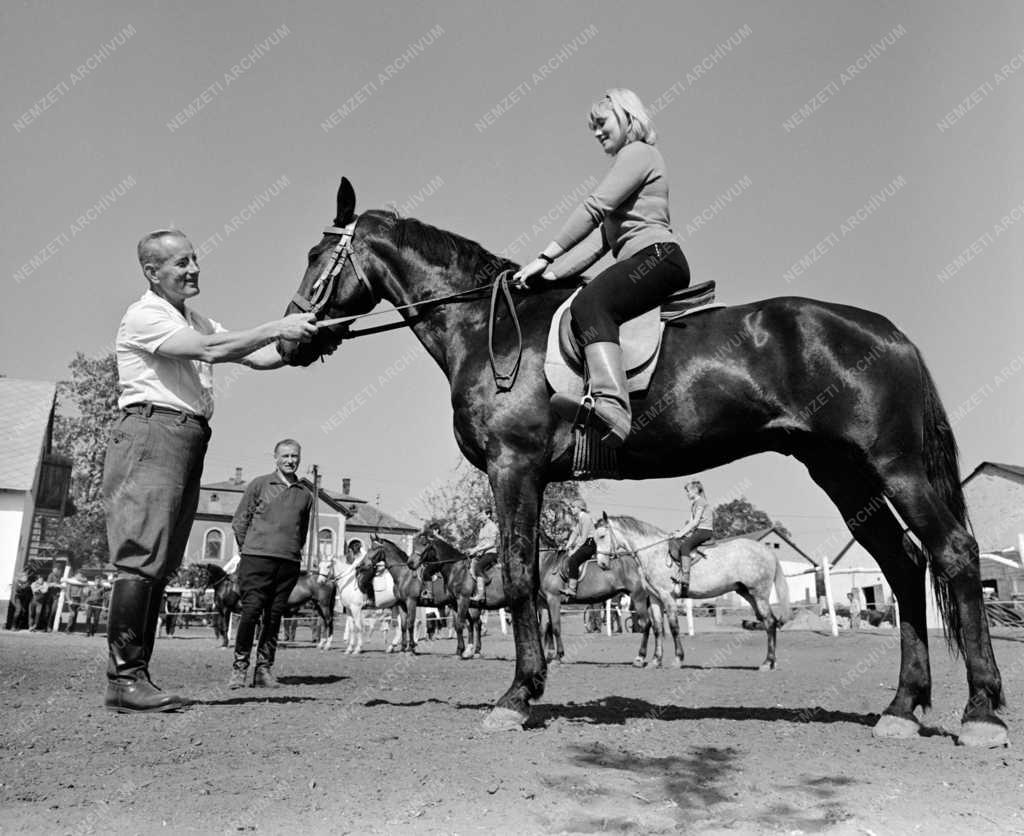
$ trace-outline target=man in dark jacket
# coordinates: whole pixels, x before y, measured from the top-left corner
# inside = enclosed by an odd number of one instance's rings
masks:
[[[302,554],[314,501],[313,491],[296,476],[301,457],[301,446],[291,438],[278,442],[274,449],[276,471],[256,478],[247,486],[233,520],[233,528],[241,557],[237,574],[241,603],[241,615],[236,637],[235,652],[229,687],[233,689],[245,687],[256,625],[263,618],[252,685],[256,687],[278,687],[272,672],[279,627],[290,594],[299,576]]]

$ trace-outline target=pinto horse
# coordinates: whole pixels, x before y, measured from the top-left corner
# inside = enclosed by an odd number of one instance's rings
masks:
[[[674,477],[707,470],[751,454],[772,451],[798,458],[851,524],[852,534],[875,558],[900,602],[901,661],[897,691],[873,730],[877,737],[904,738],[921,733],[915,709],[930,706],[932,688],[925,614],[925,571],[930,567],[950,649],[964,656],[969,690],[958,742],[975,746],[1006,745],[1007,728],[995,712],[1005,701],[983,606],[977,543],[968,531],[955,439],[934,383],[916,346],[886,318],[866,310],[796,297],[781,297],[693,313],[665,330],[661,355],[647,392],[633,401],[633,432],[618,453],[618,479]],[[544,289],[509,293],[517,320],[498,309],[494,317],[493,365],[489,363],[489,286],[508,289],[501,278],[516,265],[461,237],[384,210],[370,210],[356,217],[354,189],[344,177],[338,192],[334,222],[309,252],[306,270],[287,312],[311,311],[323,321],[366,313],[385,300],[395,307],[450,381],[456,440],[467,459],[489,477],[495,501],[505,584],[513,617],[517,659],[512,682],[483,721],[487,729],[518,729],[528,720],[531,701],[543,695],[547,666],[537,624],[538,520],[545,484],[573,478],[573,429],[551,410],[543,368],[549,320],[572,290],[563,283],[536,282]],[[311,343],[277,342],[283,360],[305,366],[336,348],[351,331],[349,321],[324,325]],[[497,385],[496,371],[514,364],[518,372]],[[905,536],[898,514],[924,550]],[[521,321],[521,355],[514,331]]]
[[[777,631],[791,615],[788,586],[782,566],[774,554],[764,544],[748,538],[738,537],[717,543],[709,543],[703,548],[707,556],[692,566],[688,597],[692,599],[711,598],[734,591],[747,601],[766,631],[768,652],[759,669],[765,671],[777,669],[776,650]],[[598,554],[611,554],[629,558],[639,569],[643,584],[667,614],[675,648],[674,666],[682,667],[684,656],[678,625],[679,601],[672,596],[673,575],[679,568],[669,556],[669,533],[629,516],[609,517],[604,513],[594,529]],[[655,665],[660,666],[663,647],[658,636],[655,645]],[[770,598],[773,585],[778,597],[778,615],[771,609]]]

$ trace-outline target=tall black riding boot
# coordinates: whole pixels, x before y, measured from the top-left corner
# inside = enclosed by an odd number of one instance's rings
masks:
[[[147,668],[152,656],[158,631],[159,618],[163,600],[163,594],[166,587],[166,582],[153,580],[150,584],[149,598],[147,604],[147,610],[146,627],[144,635],[145,656]]]
[[[269,631],[264,630],[257,649],[256,662],[252,685],[258,688],[278,688],[279,684],[272,671],[276,653],[277,641],[276,630],[273,635],[269,635]]]
[[[148,659],[153,647],[147,644],[147,637],[153,580],[141,576],[115,579],[111,594],[108,616],[108,637],[109,657],[107,677],[108,683],[104,704],[107,709],[123,713],[138,713],[171,711],[182,707],[184,703],[181,697],[163,693],[151,683],[148,671]]]

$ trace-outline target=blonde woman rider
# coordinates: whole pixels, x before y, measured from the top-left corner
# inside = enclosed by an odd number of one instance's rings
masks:
[[[590,108],[589,126],[605,153],[612,157],[612,167],[597,188],[572,212],[560,234],[513,277],[522,286],[535,275],[550,280],[580,274],[610,250],[616,261],[585,286],[571,304],[573,331],[584,350],[594,407],[585,419],[601,433],[603,443],[618,448],[630,433],[631,413],[619,339],[619,325],[655,307],[671,293],[689,286],[689,269],[678,239],[670,226],[668,176],[664,160],[655,145],[656,133],[646,109],[635,93],[626,89],[611,89]],[[573,421],[584,404],[558,393],[551,400],[552,407],[564,420]],[[601,236],[590,236],[599,227]]]

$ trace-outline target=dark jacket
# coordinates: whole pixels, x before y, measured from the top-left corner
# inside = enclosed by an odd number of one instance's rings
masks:
[[[252,480],[246,488],[233,520],[232,526],[241,554],[286,559],[300,562],[314,500],[311,489],[301,481],[290,485],[282,481],[277,471]]]

